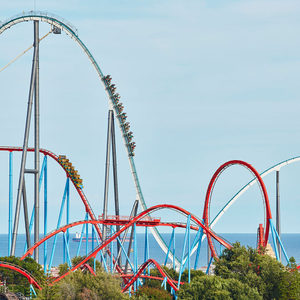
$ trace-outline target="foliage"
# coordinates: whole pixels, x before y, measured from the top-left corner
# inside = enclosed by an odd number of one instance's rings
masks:
[[[60,276],[66,273],[69,269],[69,265],[66,263],[62,264],[60,264],[58,268],[59,268],[59,274]],[[87,256],[75,256],[77,257],[73,257],[71,261],[72,265],[73,266],[74,266],[83,261],[86,257]],[[94,266],[94,258],[92,258],[88,260],[87,263],[88,264],[93,268]],[[101,265],[99,261],[97,260],[95,261],[96,267],[97,268],[99,268]]]
[[[100,300],[104,299],[119,300],[128,299],[128,296],[122,293],[120,285],[121,284],[120,280],[107,273],[103,271],[101,267],[97,267],[96,277],[88,272],[83,272],[80,270],[75,271],[67,276],[58,283],[52,287],[48,287],[46,291],[42,290],[38,295],[38,299],[48,300],[52,299],[63,300],[91,299]]]
[[[32,277],[34,277],[38,284],[43,285],[45,282],[46,278],[41,267],[33,258],[27,257],[21,261],[19,258],[12,256],[8,257],[0,257],[0,261],[7,262],[18,266],[26,270],[30,273]],[[5,279],[9,289],[15,292],[20,292],[25,295],[29,295],[29,285],[28,281],[24,276],[17,272],[6,268],[0,268],[0,278]]]
[[[178,292],[178,299],[192,300],[201,299],[205,300],[208,299],[215,300],[213,299],[231,300],[229,299],[238,300],[261,300],[263,299],[259,294],[257,290],[235,279],[224,279],[220,277],[216,276],[198,276],[194,277],[190,284],[187,283],[182,286]]]
[[[172,297],[169,292],[163,289],[161,289],[153,287],[145,286],[143,286],[139,288],[134,299],[141,300],[145,300],[149,299],[154,300],[172,300]]]
[[[162,268],[171,279],[178,281],[179,275],[179,273],[175,270],[162,265]],[[162,289],[161,286],[161,281],[149,279],[146,279],[144,285],[151,287],[154,287]],[[198,276],[203,276],[205,275],[202,271],[198,270],[190,270],[190,275],[191,279]],[[185,270],[182,274],[181,278],[181,282],[188,282],[188,270]],[[156,276],[161,277],[161,275],[159,271],[155,268],[150,270],[150,275],[152,276]],[[170,287],[168,285],[167,287],[168,291],[170,291]]]
[[[225,279],[236,279],[252,288],[256,288],[263,299],[300,299],[300,275],[291,261],[291,267],[286,267],[273,258],[267,255],[260,255],[257,250],[248,247],[248,249],[236,242],[231,250],[226,249],[215,264],[215,274]]]

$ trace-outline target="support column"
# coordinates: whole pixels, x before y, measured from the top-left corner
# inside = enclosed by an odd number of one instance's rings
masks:
[[[26,236],[27,248],[28,250],[31,246],[30,232],[29,225],[28,210],[27,199],[26,190],[25,179],[24,177],[23,188],[22,187],[23,204],[24,214],[25,226]]]
[[[34,179],[34,205],[35,209],[34,230],[34,243],[39,242],[39,205],[40,207],[39,200],[39,177],[40,169],[39,150],[40,144],[39,146],[40,141],[39,122],[40,115],[39,108],[39,21],[34,21],[34,46],[37,53],[35,57],[36,61],[35,88],[34,92],[35,98],[34,112],[35,116],[34,120],[35,128],[34,137],[35,145],[34,162],[35,160],[34,166],[35,170]],[[37,247],[34,252],[34,259],[39,263],[39,248]]]
[[[47,210],[48,206],[47,199],[47,156],[45,156],[44,159],[45,164],[43,172],[44,172],[44,238],[47,234]],[[44,273],[46,274],[48,269],[47,266],[47,241],[45,241],[44,244]]]
[[[127,252],[127,257],[130,258],[132,243],[134,236],[133,238],[134,232],[134,228],[132,225],[131,230],[131,232],[130,239]],[[133,216],[134,218],[137,214],[138,208],[138,200],[136,200],[134,204],[133,211],[134,211]],[[126,261],[124,273],[127,274],[129,261],[128,262],[128,258]]]
[[[276,173],[276,230],[278,234],[279,238],[281,236],[281,232],[280,215],[280,199],[279,182],[279,170],[277,170]],[[277,238],[276,242],[279,256],[279,260],[281,261],[281,250],[280,243]]]
[[[10,255],[12,238],[12,227],[13,201],[13,153],[11,152],[9,152],[9,212],[8,231],[8,256]]]
[[[114,115],[112,111],[112,125],[111,129],[112,139],[112,147],[113,167],[113,172],[114,186],[114,190],[115,210],[115,215],[118,216],[120,215],[119,208],[119,204],[118,185],[117,166],[116,146],[115,132]],[[118,254],[120,250],[121,252],[121,247],[120,243],[117,243],[117,252]],[[118,261],[119,266],[123,265],[122,264],[122,261],[121,256],[119,256]],[[118,224],[116,227],[116,231],[118,231],[120,230],[120,226]]]
[[[210,275],[210,267],[211,257],[211,253],[208,241],[208,237],[206,235],[207,245],[207,267],[208,265],[207,270],[207,274]]]
[[[33,101],[33,97],[35,84],[36,73],[37,51],[36,47],[34,47],[33,63],[32,66],[30,86],[29,92],[27,112],[25,127],[22,156],[21,163],[19,178],[17,197],[14,222],[13,233],[11,251],[11,255],[14,256],[15,255],[17,235],[19,223],[20,211],[23,182],[25,169],[27,154],[29,134],[31,117]],[[37,212],[35,210],[35,219],[37,219],[38,215],[36,215]],[[33,27],[36,28],[36,23]]]
[[[107,218],[108,202],[108,198],[109,178],[110,160],[111,140],[111,134],[113,111],[109,109],[108,116],[108,123],[107,138],[106,157],[105,177],[104,199],[103,210],[103,219]],[[105,240],[107,236],[107,226],[103,224],[103,240]],[[106,252],[107,248],[106,246],[104,251]],[[104,253],[105,255],[106,257],[106,253]]]

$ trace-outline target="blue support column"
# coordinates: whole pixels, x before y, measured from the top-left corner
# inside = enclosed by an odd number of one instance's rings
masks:
[[[144,257],[144,261],[147,261],[149,258],[149,244],[148,231],[148,227],[145,227],[145,242]]]
[[[95,234],[95,230],[93,225],[92,228],[92,250],[94,250],[94,246]]]
[[[60,227],[62,216],[67,193],[67,180],[66,183],[63,196],[61,205],[58,220],[57,225],[57,229],[61,228]],[[51,255],[49,265],[49,269],[51,269],[52,264],[57,241],[57,233],[54,238],[54,242],[53,243]]]
[[[186,246],[188,235],[188,228],[190,228],[190,221],[191,215],[188,215],[187,220],[186,229],[184,238],[184,242],[183,247],[181,260],[180,267],[179,275],[178,280],[178,290],[180,286],[180,282],[183,270],[183,264],[185,253]]]
[[[187,225],[188,227],[187,226],[188,234],[188,255],[187,259],[188,263],[188,283],[190,283],[191,278],[190,271],[191,267],[190,269],[190,255],[191,257],[190,248],[191,248],[190,245],[190,218]]]
[[[67,177],[66,182],[66,216],[66,224],[69,224],[69,181],[70,181],[69,177]],[[69,231],[67,228],[66,235],[66,239],[64,236],[63,243],[63,261],[65,264],[66,260],[67,250],[67,245],[65,244],[69,243]]]
[[[134,251],[134,274],[136,274],[138,269],[138,265],[137,252],[137,245],[136,228],[136,223],[134,223]],[[136,292],[137,288],[137,281],[138,283],[137,279],[134,284],[134,289]]]
[[[81,235],[80,233],[80,238],[77,250],[76,256],[79,256],[80,251],[82,242],[82,237],[83,239],[85,225],[83,225],[82,228]],[[88,214],[86,211],[85,220],[88,220]]]
[[[144,262],[146,262],[149,258],[149,246],[148,231],[148,227],[145,227],[145,244],[144,248],[145,246],[144,253]],[[151,268],[147,267],[148,272],[148,276],[150,273],[150,269]],[[144,271],[144,274],[146,274],[146,268]],[[144,281],[145,283],[145,278]]]
[[[88,245],[89,241],[88,230],[88,224],[86,224],[86,245],[85,243],[86,247],[86,256],[88,256]],[[87,221],[88,219],[88,212],[87,214]]]
[[[43,162],[44,168],[44,170],[42,167],[42,172],[44,172],[44,238],[47,234],[47,156],[44,156],[45,166]],[[44,244],[44,272],[46,275],[47,271],[47,241],[45,241]]]
[[[280,261],[277,247],[276,240],[275,231],[274,233],[275,228],[274,227],[271,219],[269,219],[270,225],[272,236],[273,243],[275,251],[275,255],[277,260]]]
[[[110,253],[111,251],[110,260],[110,265],[111,273],[113,273],[113,242],[115,241],[111,241],[110,244]],[[113,231],[112,224],[110,227],[110,232],[112,233]]]
[[[9,209],[8,228],[8,256],[10,256],[12,239],[12,221],[13,215],[12,217],[13,211],[13,153],[11,152],[9,152]]]
[[[37,295],[31,283],[30,286],[30,298],[32,298],[32,293],[36,298],[37,296]]]
[[[272,224],[272,225],[274,229],[274,231],[276,235],[277,239],[279,242],[281,248],[284,254],[286,260],[289,265],[289,258],[287,254],[280,238],[279,235],[276,230],[274,224]]]
[[[67,196],[66,201],[67,199],[66,204],[66,224],[69,224],[70,222],[69,218],[70,212],[70,180],[68,176],[67,181]],[[67,229],[66,232],[66,239],[68,245],[69,243],[69,229]]]
[[[197,232],[197,233],[194,239],[191,247],[189,247],[189,249],[193,249],[196,246],[197,242],[201,242],[201,240],[200,241],[199,238],[200,235],[200,240],[201,238],[202,240],[201,231],[203,234],[203,230],[201,227]],[[184,269],[186,264],[188,261],[188,256],[186,256],[185,259],[183,266],[183,270]],[[196,258],[197,260],[197,257]]]
[[[209,274],[209,270],[212,262],[213,260],[213,256],[211,256],[208,266],[206,272],[207,276]]]
[[[167,252],[165,259],[164,266],[166,266],[169,254],[172,244],[173,241],[175,228],[173,227],[172,233],[171,236],[169,243],[168,249]]]
[[[72,267],[72,266],[69,250],[69,245],[66,238],[66,234],[64,233],[63,232],[63,237],[66,247],[67,261],[70,268]]]
[[[176,246],[176,242],[175,238],[176,240],[175,229],[174,227],[174,231],[173,244],[173,270],[177,269],[176,268],[175,263],[175,257]]]
[[[194,267],[195,271],[197,269],[200,253],[202,241],[203,235],[204,231],[203,233],[203,228],[201,227],[198,231],[198,232],[200,231],[199,239],[198,242],[198,246],[196,254]]]
[[[162,282],[161,287],[164,287],[165,291],[166,289],[167,277],[164,277],[163,281]]]

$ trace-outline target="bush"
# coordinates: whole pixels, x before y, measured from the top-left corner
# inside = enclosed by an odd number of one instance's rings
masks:
[[[153,300],[172,300],[172,297],[169,292],[163,289],[161,289],[153,287],[146,286],[142,286],[136,293],[136,295],[135,299],[142,300],[150,299]]]

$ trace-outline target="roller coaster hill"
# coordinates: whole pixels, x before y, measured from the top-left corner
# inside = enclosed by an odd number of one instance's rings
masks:
[[[230,243],[212,230],[214,226],[237,199],[251,187],[258,184],[261,190],[264,207],[264,224],[258,224],[257,246],[271,247],[269,241],[270,239],[276,259],[289,262],[289,258],[281,241],[280,234],[280,217],[274,225],[266,187],[262,178],[275,171],[277,192],[276,203],[279,210],[279,172],[281,168],[300,160],[300,157],[292,158],[278,164],[259,174],[253,166],[246,162],[238,160],[229,161],[220,166],[213,175],[206,193],[203,215],[199,217],[181,207],[170,204],[162,204],[148,207],[143,196],[134,159],[136,146],[124,106],[120,101],[121,97],[110,75],[104,75],[99,65],[87,47],[80,38],[75,27],[60,17],[44,12],[30,11],[10,18],[0,24],[0,39],[5,38],[4,32],[12,27],[33,21],[34,37],[33,45],[23,52],[21,56],[33,47],[33,54],[23,146],[0,146],[1,155],[8,155],[8,213],[2,212],[3,218],[8,216],[8,230],[7,253],[13,257],[18,249],[24,249],[20,255],[22,260],[31,255],[36,261],[41,263],[46,274],[53,269],[55,258],[59,256],[57,251],[58,235],[62,238],[63,248],[62,263],[69,264],[69,270],[63,275],[55,277],[51,284],[55,284],[72,272],[78,269],[86,268],[95,275],[95,264],[91,266],[87,263],[91,258],[99,260],[106,271],[117,274],[123,279],[123,292],[131,292],[137,290],[143,283],[144,278],[162,281],[162,286],[170,286],[172,293],[176,293],[182,284],[181,279],[183,271],[187,269],[189,281],[191,269],[199,269],[199,258],[203,255],[204,241],[208,248],[208,257],[205,269],[206,273],[212,272],[212,262],[217,259],[221,252],[232,247]],[[50,35],[66,33],[80,47],[95,70],[108,98],[108,114],[105,173],[103,204],[103,210],[97,217],[84,192],[84,183],[79,173],[66,155],[58,155],[46,149],[40,148],[39,77],[39,49],[41,41]],[[210,215],[213,191],[217,181],[226,169],[235,165],[245,167],[254,177],[231,198],[212,219]],[[120,215],[115,123],[120,130],[128,160],[135,190],[136,198],[132,203],[131,215],[126,217]],[[58,209],[57,227],[48,229],[48,160],[54,163],[57,169],[64,173],[64,185],[62,200]],[[151,256],[153,247],[150,243],[157,243],[165,255],[163,263],[179,272],[178,281],[173,280],[159,262],[160,258]],[[42,288],[29,272],[6,262],[0,262],[0,266],[22,274],[27,279],[34,294],[36,289]],[[82,203],[83,219],[71,222],[71,188],[75,191],[76,196]],[[25,176],[33,175],[32,194],[33,200],[31,214],[29,212],[28,189],[26,189]],[[108,216],[109,185],[110,177],[113,184],[114,215]],[[22,246],[18,235],[21,211],[23,205],[23,227],[26,233],[26,240]],[[22,155],[17,180],[14,180],[14,155]],[[77,230],[82,228],[78,243],[75,247],[70,238],[70,230]],[[39,37],[39,26],[42,21],[50,26],[50,31],[43,37]],[[33,127],[34,147],[29,147],[31,116],[34,107]],[[158,228],[169,228],[171,232],[170,240],[166,241]],[[86,257],[78,263],[72,266],[71,257],[82,255]],[[166,219],[167,211],[172,211],[177,217],[172,221]],[[161,276],[154,277],[150,275],[150,267],[156,268]],[[27,168],[27,157],[33,156],[33,168]],[[14,193],[13,181],[18,182],[15,202],[13,198]],[[184,238],[178,244],[178,233],[184,233]],[[143,253],[138,253],[138,245],[143,244]],[[1,70],[2,73],[16,58]],[[110,165],[112,165],[112,176],[110,176]],[[185,221],[179,222],[179,216]],[[32,230],[34,236],[32,242],[31,237]],[[137,234],[137,227],[142,234]],[[42,164],[39,163],[42,155]],[[52,220],[55,216],[49,216]],[[43,226],[43,232],[39,231]]]

